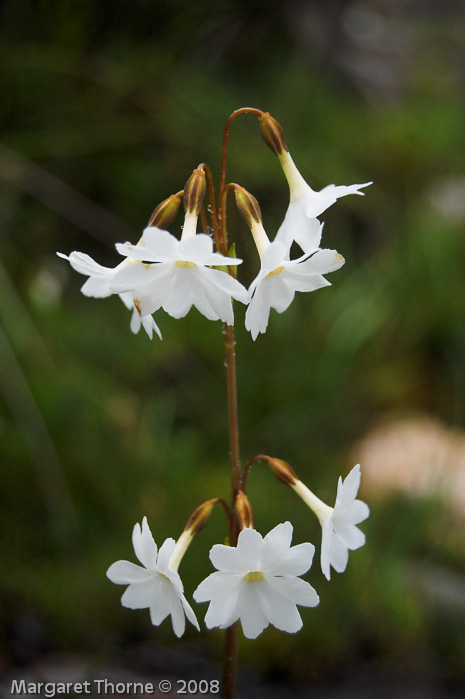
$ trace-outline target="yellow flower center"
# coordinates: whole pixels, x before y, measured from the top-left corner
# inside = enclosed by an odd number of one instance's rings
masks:
[[[176,260],[176,265],[180,266],[181,267],[196,267],[196,264],[190,261],[178,260]]]
[[[277,268],[273,270],[267,274],[268,277],[279,274],[280,273],[284,270],[284,265],[283,267],[282,265]]]
[[[265,574],[261,571],[253,571],[248,573],[244,576],[244,580],[251,582],[257,581],[263,579]]]

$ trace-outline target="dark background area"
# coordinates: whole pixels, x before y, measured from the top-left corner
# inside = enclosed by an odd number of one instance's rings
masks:
[[[158,312],[163,341],[129,333],[129,314],[118,299],[90,300],[78,292],[84,280],[54,253],[83,250],[110,267],[119,262],[113,243],[138,239],[155,205],[183,187],[193,168],[206,161],[218,179],[224,123],[232,110],[250,105],[270,112],[282,124],[294,162],[312,187],[374,181],[364,197],[347,197],[325,212],[325,247],[335,248],[347,259],[344,268],[329,276],[333,286],[313,294],[298,294],[286,314],[272,312],[268,332],[254,343],[243,327],[244,307],[236,306],[241,447],[244,461],[263,451],[287,460],[315,492],[332,505],[338,477],[362,462],[362,497],[370,504],[366,547],[351,554],[347,571],[326,583],[316,563],[306,577],[321,595],[320,607],[302,611],[304,630],[292,637],[269,628],[255,643],[241,639],[242,676],[268,697],[279,686],[286,697],[297,684],[328,696],[373,696],[439,697],[460,696],[465,684],[465,439],[462,431],[465,415],[465,128],[465,8],[462,2],[392,0],[309,2],[86,2],[5,0],[0,3],[0,484],[0,673],[34,672],[45,663],[79,662],[89,675],[113,663],[159,672],[191,672],[193,656],[200,662],[221,661],[222,632],[188,632],[176,642],[168,622],[152,628],[147,610],[132,612],[119,605],[121,591],[105,579],[106,568],[118,558],[134,559],[130,538],[133,525],[146,514],[157,542],[180,534],[191,511],[206,498],[229,495],[228,444],[221,326],[192,311],[180,321]],[[276,158],[261,140],[255,116],[243,116],[234,122],[229,143],[228,180],[240,183],[259,199],[267,232],[272,239],[288,206],[288,189]],[[249,491],[260,532],[292,518],[295,543],[309,540],[320,546],[318,521],[261,465],[249,477]],[[188,599],[200,580],[211,572],[207,550],[226,535],[223,514],[216,511],[183,560],[181,571]],[[248,286],[259,264],[250,234],[230,206],[229,235],[243,261],[239,279]],[[201,620],[207,607],[195,606]],[[180,232],[181,216],[171,232]]]

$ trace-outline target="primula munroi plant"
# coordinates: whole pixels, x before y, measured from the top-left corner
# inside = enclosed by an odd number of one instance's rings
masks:
[[[307,542],[291,546],[293,528],[290,522],[278,524],[264,537],[254,529],[252,506],[246,494],[247,477],[252,465],[260,461],[268,465],[272,473],[301,497],[317,516],[322,527],[321,568],[328,581],[331,567],[343,573],[348,563],[348,551],[364,545],[364,535],[356,526],[369,516],[368,506],[356,498],[360,482],[360,465],[355,466],[343,482],[340,478],[334,508],[327,505],[313,494],[287,462],[272,456],[256,455],[243,468],[239,447],[233,299],[247,306],[244,324],[254,340],[268,328],[271,308],[282,314],[290,305],[297,291],[307,292],[331,285],[324,275],[341,268],[345,259],[336,251],[321,247],[323,225],[317,217],[343,195],[358,194],[368,184],[345,186],[330,185],[316,193],[303,179],[290,156],[281,126],[272,116],[257,109],[245,108],[234,111],[227,121],[224,133],[220,182],[217,197],[210,168],[203,163],[193,171],[183,190],[166,198],[155,209],[139,241],[115,245],[123,260],[113,268],[104,268],[84,253],[61,254],[76,271],[89,277],[81,289],[85,295],[101,298],[117,294],[132,312],[131,330],[137,333],[142,326],[150,338],[161,333],[152,315],[162,309],[174,318],[183,318],[193,306],[209,320],[222,320],[224,336],[231,477],[231,498],[213,497],[195,508],[178,540],[167,539],[158,550],[145,517],[133,530],[134,552],[143,567],[127,561],[117,561],[106,571],[110,581],[127,587],[120,602],[131,609],[148,608],[153,625],[159,625],[170,615],[175,635],[183,635],[186,618],[198,629],[197,618],[185,594],[178,568],[194,537],[206,524],[214,505],[222,505],[227,517],[227,543],[214,544],[209,556],[216,570],[199,584],[192,597],[197,603],[209,602],[205,618],[206,627],[227,629],[222,688],[222,697],[233,697],[237,664],[237,637],[239,620],[245,637],[256,638],[269,625],[293,634],[301,628],[302,620],[297,607],[315,607],[320,599],[312,586],[301,578],[311,567],[315,546]],[[241,185],[226,182],[226,165],[229,131],[234,118],[245,113],[257,115],[263,140],[278,157],[290,188],[290,202],[285,218],[273,240],[266,234],[258,201]],[[241,281],[238,268],[242,261],[228,241],[226,222],[226,205],[229,192],[234,192],[236,205],[255,242],[260,268],[247,290]],[[180,237],[171,232],[182,200],[185,214]],[[295,243],[303,253],[291,259]],[[217,537],[224,542],[224,532]]]

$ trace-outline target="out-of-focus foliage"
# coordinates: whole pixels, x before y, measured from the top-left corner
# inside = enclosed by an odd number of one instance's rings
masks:
[[[2,655],[6,664],[24,660],[17,638],[21,619],[35,619],[47,648],[93,653],[137,636],[169,639],[169,628],[152,629],[147,612],[128,612],[119,606],[119,591],[105,579],[105,570],[115,559],[132,557],[130,535],[133,524],[147,515],[157,541],[179,534],[192,510],[207,497],[228,496],[228,443],[221,327],[192,312],[182,321],[157,313],[164,341],[129,333],[129,314],[118,299],[91,300],[78,293],[82,281],[54,252],[86,251],[104,264],[117,264],[114,242],[137,239],[156,204],[181,188],[197,163],[208,162],[218,177],[223,125],[231,111],[245,105],[268,110],[281,122],[295,162],[313,187],[375,180],[364,197],[347,197],[325,213],[325,247],[335,247],[346,259],[346,266],[331,276],[332,288],[298,296],[284,315],[272,314],[268,331],[254,343],[243,327],[244,308],[236,306],[240,423],[244,460],[262,451],[288,460],[311,487],[328,500],[334,497],[337,478],[355,463],[354,444],[384,416],[426,412],[457,428],[465,419],[465,248],[464,9],[462,3],[369,2],[230,2],[38,2],[5,0],[1,3],[0,284],[0,527]],[[465,573],[463,523],[437,502],[405,499],[372,507],[365,548],[352,554],[347,572],[326,584],[316,562],[309,578],[321,595],[320,607],[303,611],[304,629],[297,637],[266,631],[257,643],[243,643],[247,657],[263,667],[270,663],[295,676],[316,675],[352,658],[392,659],[427,668],[432,653],[447,676],[463,679],[463,604],[448,611],[418,583],[435,565],[459,577],[463,601]],[[286,210],[289,192],[276,158],[261,141],[254,116],[238,118],[231,132],[227,180],[241,183],[259,199],[271,238]],[[248,481],[258,529],[264,532],[283,519],[293,519],[296,542],[309,539],[320,545],[318,522],[263,467],[256,464]],[[198,538],[182,566],[187,596],[211,570],[207,552],[226,532],[220,511]],[[259,264],[248,232],[231,209],[228,230],[244,263],[239,271],[244,284],[252,280]],[[216,646],[221,634],[206,636]]]

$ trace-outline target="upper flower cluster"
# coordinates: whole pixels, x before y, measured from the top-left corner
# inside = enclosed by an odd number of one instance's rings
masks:
[[[244,323],[254,339],[267,329],[271,308],[281,313],[288,308],[297,292],[306,292],[330,285],[324,275],[340,268],[344,263],[344,258],[334,250],[321,248],[322,225],[317,217],[341,197],[350,194],[364,194],[359,190],[371,183],[342,186],[329,185],[319,192],[314,191],[306,182],[296,167],[281,136],[274,133],[270,136],[266,129],[276,121],[264,113],[261,118],[262,135],[277,154],[290,188],[290,203],[283,221],[272,242],[265,232],[258,203],[242,187],[227,185],[235,189],[239,210],[250,227],[262,266],[247,290],[231,271],[243,260],[214,251],[213,239],[205,233],[197,233],[197,223],[206,189],[203,165],[194,170],[182,193],[170,197],[157,207],[138,244],[117,244],[116,248],[125,259],[114,268],[103,267],[83,253],[73,252],[68,256],[58,253],[70,262],[73,269],[89,277],[81,289],[85,295],[99,297],[118,294],[127,307],[133,310],[130,329],[135,333],[143,326],[150,338],[154,332],[161,338],[160,330],[151,315],[161,308],[175,319],[185,316],[192,306],[210,320],[220,320],[229,325],[234,323],[232,299],[248,305]],[[166,230],[172,225],[182,194],[184,199],[185,217],[180,240]],[[303,254],[295,259],[289,259],[294,242],[299,245]],[[218,235],[223,237],[222,251],[227,251],[225,230],[218,234],[218,225],[215,230],[215,240],[218,248]],[[223,227],[226,216],[222,210],[221,218]]]

